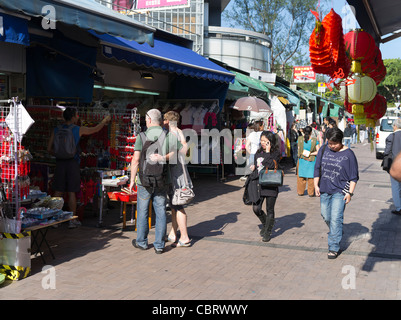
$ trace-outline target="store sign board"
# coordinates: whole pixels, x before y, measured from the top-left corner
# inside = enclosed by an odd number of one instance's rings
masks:
[[[185,7],[189,7],[190,3],[190,0],[136,0],[135,10],[159,10]]]
[[[296,66],[295,65],[293,75],[294,73],[293,81],[294,79],[294,83],[315,83],[316,81],[316,75],[311,66]]]
[[[322,82],[319,82],[318,85],[318,90],[319,94],[320,92],[324,93],[326,90],[326,83]]]

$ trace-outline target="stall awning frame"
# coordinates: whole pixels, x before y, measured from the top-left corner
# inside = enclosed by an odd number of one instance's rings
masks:
[[[235,77],[232,73],[220,66],[207,59],[188,48],[157,38],[154,39],[154,46],[151,47],[147,44],[138,44],[137,42],[124,39],[125,38],[111,36],[106,34],[99,34],[90,30],[91,34],[100,39],[102,47],[102,53],[106,58],[115,59],[118,61],[124,61],[128,63],[134,63],[140,66],[168,72],[200,79],[229,83],[233,82]]]

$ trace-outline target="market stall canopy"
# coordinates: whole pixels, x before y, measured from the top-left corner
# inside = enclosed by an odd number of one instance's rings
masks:
[[[241,73],[233,71],[235,75],[235,79],[241,84],[249,88],[249,94],[264,98],[268,98],[268,92],[267,88],[263,85],[262,81],[256,79],[245,75]]]
[[[153,35],[156,29],[146,25],[133,19],[133,18],[123,15],[104,6],[94,0],[4,0],[0,0],[0,8],[2,8],[16,12],[21,12],[29,16],[39,17],[43,17],[45,23],[52,23],[59,21],[85,29],[122,37],[141,43],[147,43],[153,47]]]
[[[2,26],[0,29],[0,41],[28,46],[30,45],[29,38],[27,20],[2,13],[0,13],[0,18],[2,21]]]
[[[233,107],[233,109],[235,109],[241,111],[249,111],[261,113],[262,112],[267,112],[272,113],[272,110],[268,104],[263,100],[259,98],[255,97],[242,97],[236,101]]]
[[[233,81],[235,76],[230,72],[207,59],[188,48],[157,38],[154,39],[154,46],[152,47],[147,44],[138,44],[137,42],[124,39],[125,38],[111,36],[106,34],[99,34],[90,30],[90,33],[100,39],[102,46],[102,52],[105,57],[109,58],[113,58],[119,61],[124,61],[151,68],[157,70],[169,72],[200,79],[212,80],[220,82],[229,83]]]
[[[248,91],[248,87],[243,85],[236,80],[238,79],[234,79],[234,83],[230,83],[229,86],[227,93],[226,99],[231,100],[236,100],[242,97],[245,97],[249,95]]]
[[[279,97],[288,98],[288,94],[285,91],[280,88],[275,86],[275,85],[269,83],[265,83],[264,81],[263,85],[266,86],[270,93]]]
[[[376,43],[385,43],[401,36],[401,1],[387,0],[374,1],[362,0],[347,0],[348,4],[356,9],[355,10],[356,18],[361,28],[366,31],[374,37]],[[384,37],[386,35],[390,36]]]
[[[280,89],[288,94],[288,99],[290,103],[294,105],[293,109],[294,113],[294,114],[298,115],[301,105],[301,101],[306,101],[302,97],[293,90],[292,90],[286,86],[278,82],[277,84],[276,82],[276,87],[280,88]]]
[[[288,96],[286,92],[277,87],[273,85],[257,79],[251,77],[238,72],[233,72],[235,75],[237,81],[243,85],[247,86],[250,90],[251,91],[249,92],[262,97],[267,97],[267,94],[270,93],[273,95],[279,96],[287,98]]]

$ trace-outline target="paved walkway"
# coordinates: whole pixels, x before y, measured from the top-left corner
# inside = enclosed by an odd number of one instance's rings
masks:
[[[218,300],[293,299],[401,299],[401,217],[391,214],[392,204],[389,175],[380,169],[381,160],[377,160],[366,142],[353,148],[359,161],[360,177],[354,197],[346,209],[344,224],[343,253],[335,260],[327,260],[327,228],[320,215],[319,198],[296,197],[296,177],[292,168],[288,170],[276,204],[276,221],[272,240],[268,243],[262,243],[259,234],[260,223],[249,207],[242,204],[243,183],[237,178],[217,183],[214,176],[198,178],[194,180],[197,201],[187,208],[189,233],[194,242],[191,248],[173,248],[169,243],[164,254],[156,255],[153,249],[142,251],[136,249],[130,244],[136,233],[132,230],[121,231],[117,209],[106,215],[104,228],[96,228],[92,214],[88,213],[81,228],[70,230],[65,226],[49,230],[48,238],[56,257],[54,261],[46,251],[47,263],[55,268],[42,273],[43,264],[40,258],[32,258],[32,276],[17,282],[7,282],[0,287],[0,299],[143,299],[147,300],[172,299],[214,299]],[[150,234],[150,242],[154,237],[153,229]]]

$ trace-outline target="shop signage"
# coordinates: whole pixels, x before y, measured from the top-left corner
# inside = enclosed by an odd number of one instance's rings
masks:
[[[135,10],[159,10],[184,7],[189,7],[190,3],[189,4],[190,0],[136,0]]]
[[[293,77],[294,83],[315,83],[316,81],[316,75],[311,66],[295,66],[294,68]]]

